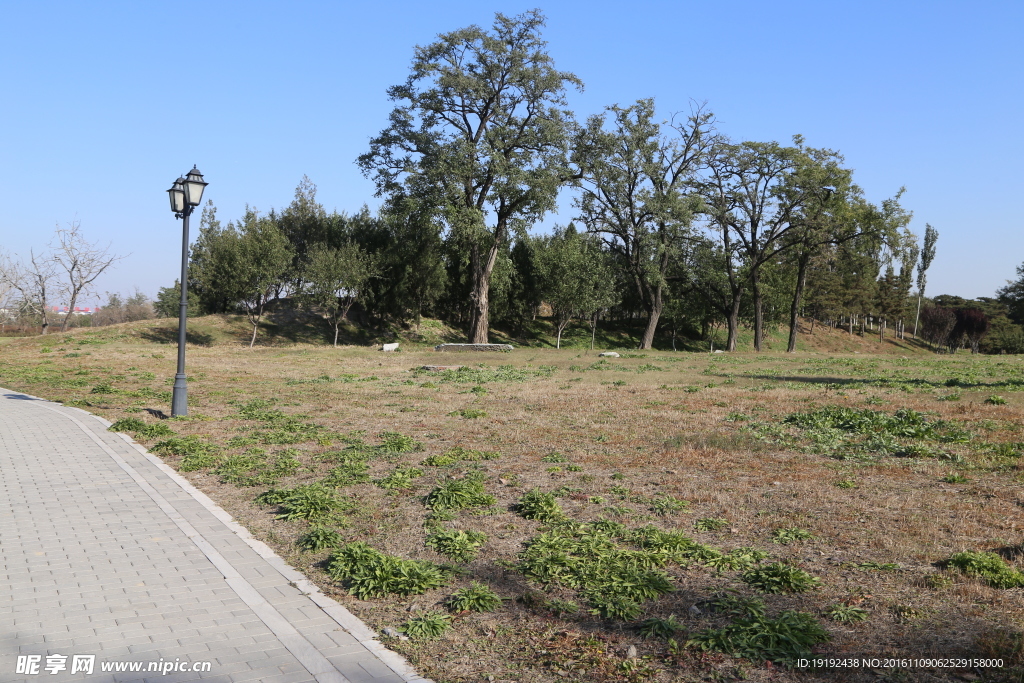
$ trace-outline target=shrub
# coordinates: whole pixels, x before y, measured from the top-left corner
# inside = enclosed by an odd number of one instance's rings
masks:
[[[428,536],[424,545],[433,549],[437,552],[457,562],[465,563],[473,560],[479,552],[480,548],[487,540],[486,534],[477,531],[443,530]]]
[[[836,604],[828,612],[829,618],[837,622],[844,623],[848,623],[864,621],[868,618],[868,613],[865,609],[842,604]]]
[[[998,554],[990,552],[974,552],[968,551],[955,554],[948,560],[949,566],[957,568],[966,575],[973,576],[983,579],[991,586],[997,588],[1007,588],[1024,587],[1024,574],[1014,569]]]
[[[450,627],[449,616],[439,612],[426,612],[419,616],[409,619],[403,626],[404,633],[413,639],[431,639],[441,637]]]
[[[459,612],[473,611],[478,612],[491,612],[501,606],[502,600],[494,591],[487,586],[474,581],[470,586],[456,591],[448,600],[446,604],[452,611]]]
[[[384,597],[389,594],[405,595],[420,594],[428,590],[444,585],[447,577],[438,566],[428,561],[406,560],[384,554],[362,542],[351,542],[333,552],[325,566],[332,579],[343,582],[353,595],[361,600]]]
[[[770,564],[752,568],[748,570],[741,576],[741,580],[756,589],[764,593],[800,593],[805,592],[821,584],[819,579],[796,567],[783,563],[776,562]]]
[[[463,462],[473,462],[485,460],[490,460],[499,457],[498,453],[468,449],[457,446],[446,451],[442,454],[436,454],[428,457],[420,463],[423,465],[437,467],[448,467]]]
[[[522,496],[516,506],[516,511],[525,518],[546,522],[555,522],[565,518],[565,514],[560,505],[553,494],[549,492],[542,492],[538,489],[533,489]]]
[[[392,473],[374,482],[379,487],[388,490],[407,490],[413,488],[413,480],[423,475],[422,469],[414,468],[397,467]]]
[[[138,431],[142,429],[146,426],[145,422],[138,418],[130,417],[128,418],[122,418],[113,423],[108,429],[108,431],[129,433]]]
[[[779,528],[773,534],[773,542],[780,544],[788,544],[792,542],[805,540],[813,538],[813,535],[805,529],[793,527],[794,528]]]
[[[793,664],[797,659],[809,657],[813,647],[830,639],[829,635],[810,614],[788,610],[783,612],[774,620],[762,616],[739,619],[730,625],[719,629],[706,629],[692,636],[685,644],[706,651],[718,651],[732,656],[745,658],[757,662],[768,660],[781,664]]]
[[[666,618],[650,618],[641,623],[639,631],[642,637],[646,638],[653,637],[658,637],[666,639],[674,637],[675,635],[684,630],[684,626],[677,620],[674,614]]]
[[[312,521],[324,519],[331,515],[351,508],[351,504],[336,498],[333,492],[319,483],[314,483],[300,486],[287,492],[282,497],[279,503],[280,509],[279,519],[291,520],[296,519],[303,519]]]
[[[336,547],[342,543],[342,537],[338,531],[324,527],[317,526],[313,528],[299,539],[297,543],[301,548],[314,552],[319,552],[326,549]]]
[[[458,510],[472,507],[494,505],[496,501],[494,497],[486,493],[482,475],[471,473],[461,478],[451,478],[444,480],[428,494],[425,501],[427,506],[435,510],[439,509]]]

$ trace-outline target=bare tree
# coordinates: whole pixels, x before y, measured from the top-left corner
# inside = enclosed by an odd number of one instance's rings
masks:
[[[11,298],[17,298],[21,310],[40,317],[43,336],[49,332],[49,300],[53,293],[55,271],[56,265],[50,256],[37,256],[31,249],[28,264],[5,256],[0,261],[0,281],[17,293]]]
[[[67,313],[62,320],[61,331],[65,331],[79,297],[90,292],[93,282],[115,262],[125,257],[109,254],[110,245],[103,247],[87,242],[80,230],[80,222],[74,221],[65,229],[57,228],[54,240],[52,261],[56,269],[60,271],[62,283],[59,287],[61,298],[67,301]]]

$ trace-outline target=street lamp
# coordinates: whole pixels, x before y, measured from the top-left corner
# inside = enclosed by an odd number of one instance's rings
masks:
[[[183,221],[183,232],[180,295],[177,368],[172,395],[172,416],[187,416],[187,390],[186,377],[184,373],[187,311],[187,277],[189,230],[189,218],[196,206],[200,204],[206,183],[195,165],[185,176],[177,179],[168,191],[172,213]]]

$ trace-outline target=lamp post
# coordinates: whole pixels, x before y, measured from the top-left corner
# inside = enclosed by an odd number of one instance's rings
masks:
[[[177,368],[172,395],[172,416],[187,416],[187,386],[184,368],[185,356],[187,310],[187,276],[189,233],[189,218],[196,206],[200,204],[206,183],[196,166],[183,177],[179,177],[168,191],[172,213],[183,221],[183,233],[181,270]]]

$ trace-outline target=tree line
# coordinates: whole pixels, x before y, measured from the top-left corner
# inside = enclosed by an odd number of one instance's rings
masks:
[[[811,147],[798,135],[791,143],[735,141],[717,130],[714,116],[703,104],[660,120],[652,99],[611,107],[580,122],[566,106],[566,92],[583,87],[579,77],[556,69],[542,39],[543,14],[535,10],[512,18],[498,14],[490,31],[474,26],[439,35],[434,43],[416,48],[408,79],[387,91],[395,106],[384,129],[356,161],[383,202],[379,212],[329,213],[317,202],[315,186],[304,178],[288,208],[261,213],[249,208],[241,218],[222,225],[212,204],[205,208],[188,278],[198,306],[207,313],[243,309],[253,326],[253,344],[268,303],[286,296],[321,313],[337,330],[355,304],[368,321],[408,323],[428,314],[464,328],[471,342],[486,342],[493,323],[521,329],[543,301],[551,306],[558,338],[572,320],[588,320],[593,328],[601,317],[643,321],[640,348],[650,348],[662,328],[697,337],[724,326],[727,350],[735,350],[741,324],[754,328],[753,348],[761,349],[766,327],[788,322],[794,350],[798,316],[903,334],[910,311],[914,268],[923,294],[923,275],[934,255],[907,229],[912,215],[900,204],[902,190],[878,205],[867,201],[838,151]],[[568,194],[574,221],[542,237],[531,232]]]

